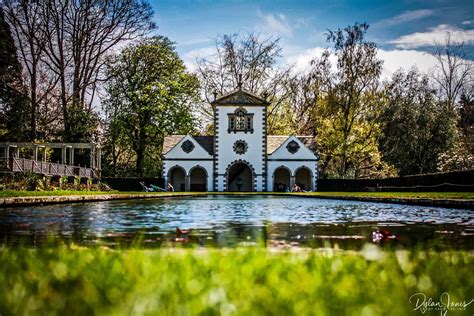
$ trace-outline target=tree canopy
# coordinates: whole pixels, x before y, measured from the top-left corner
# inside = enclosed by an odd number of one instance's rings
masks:
[[[110,79],[107,83],[106,88],[108,96],[105,102],[107,116],[106,151],[108,167],[111,174],[117,174],[119,169],[131,161],[135,161],[135,174],[143,176],[159,169],[159,158],[164,137],[171,134],[186,134],[194,131],[193,106],[197,103],[199,96],[199,82],[195,75],[189,74],[175,50],[172,42],[167,37],[155,37],[127,47],[118,55],[110,59],[107,65],[107,74]],[[135,157],[129,158],[131,149]]]
[[[282,49],[279,38],[265,37],[253,32],[245,34],[227,34],[218,36],[215,40],[215,48],[214,53],[204,57],[199,57],[196,61],[198,68],[197,73],[201,83],[204,101],[201,105],[201,112],[208,121],[213,118],[213,111],[209,104],[214,99],[214,95],[222,95],[235,89],[241,80],[242,89],[266,98],[272,103],[269,113],[269,129],[272,133],[276,122],[276,112],[283,106],[288,97],[285,87],[286,81],[289,75],[289,69],[278,64],[281,60]]]
[[[453,143],[456,124],[456,114],[442,103],[436,100],[436,96],[427,76],[423,76],[415,69],[406,74],[402,71],[395,73],[386,90],[387,96],[387,104],[381,119],[383,127],[380,144],[385,160],[397,167],[401,175],[436,172],[439,155],[449,149]]]
[[[41,141],[100,142],[104,147],[104,175],[159,175],[159,163],[163,139],[166,135],[180,133],[212,133],[212,124],[208,124],[214,113],[210,102],[237,87],[241,79],[242,88],[270,100],[266,129],[269,134],[313,136],[317,145],[321,177],[353,178],[380,177],[426,172],[468,169],[474,167],[472,104],[473,63],[466,56],[463,43],[457,42],[448,35],[444,44],[437,43],[432,54],[439,63],[433,73],[421,74],[417,71],[398,72],[391,78],[382,80],[382,62],[378,57],[377,45],[367,39],[368,23],[358,23],[327,32],[326,37],[328,46],[321,55],[315,56],[305,71],[297,74],[291,64],[284,64],[282,43],[279,38],[266,37],[256,33],[217,35],[213,53],[196,59],[196,74],[189,73],[176,51],[172,41],[164,37],[150,35],[155,28],[151,6],[146,0],[122,0],[112,1],[90,0],[42,0],[38,1],[3,0],[0,12],[0,136],[7,141]]]
[[[377,58],[377,48],[375,43],[364,40],[369,25],[356,23],[352,26],[332,31],[327,34],[327,41],[332,45],[332,49],[326,49],[320,58],[315,58],[312,62],[311,70],[304,81],[302,93],[303,97],[299,99],[304,104],[297,105],[303,119],[304,125],[299,125],[303,132],[314,134],[320,149],[322,172],[328,176],[345,178],[358,177],[368,174],[363,170],[377,169],[380,159],[377,147],[377,137],[379,130],[377,117],[380,112],[382,102],[379,84],[379,80],[382,68],[382,61]],[[336,64],[332,65],[330,57],[335,56]]]
[[[63,141],[77,141],[92,140],[91,136],[97,131],[96,116],[93,105],[98,87],[105,78],[102,76],[104,64],[107,55],[120,44],[121,45],[146,34],[156,26],[151,21],[153,12],[148,2],[141,0],[116,0],[112,1],[92,0],[71,1],[51,0],[28,1],[24,0],[4,0],[2,6],[6,13],[6,19],[11,27],[18,49],[20,61],[27,73],[27,93],[30,104],[31,126],[29,140],[35,140],[38,136],[43,137],[37,130],[51,129],[52,125],[47,118],[53,115],[58,115],[56,121],[61,125],[57,135],[47,135],[52,138],[61,137]],[[51,104],[55,104],[59,111],[51,109]],[[37,125],[43,121],[48,127]],[[46,118],[41,117],[44,113]]]

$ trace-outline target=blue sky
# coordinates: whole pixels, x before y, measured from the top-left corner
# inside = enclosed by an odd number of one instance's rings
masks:
[[[158,26],[158,34],[165,35],[175,42],[178,52],[188,66],[192,68],[195,56],[203,56],[212,52],[213,40],[220,34],[244,33],[250,31],[260,32],[264,36],[280,37],[284,57],[282,63],[292,63],[300,70],[327,45],[324,34],[327,30],[341,28],[356,22],[368,22],[370,26],[367,38],[377,43],[381,49],[380,56],[385,62],[387,76],[399,67],[408,68],[415,65],[424,72],[434,66],[434,61],[424,53],[433,49],[433,41],[443,42],[446,32],[450,32],[453,39],[465,42],[468,59],[474,60],[474,0],[458,1],[340,1],[291,1],[287,0],[257,1],[236,0],[232,1],[188,0],[165,1],[151,0],[155,13],[155,20]]]

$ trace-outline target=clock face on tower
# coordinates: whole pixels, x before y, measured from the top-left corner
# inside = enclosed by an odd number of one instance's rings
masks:
[[[247,151],[248,147],[247,143],[243,140],[237,140],[234,144],[233,148],[235,153],[239,154],[243,154]]]

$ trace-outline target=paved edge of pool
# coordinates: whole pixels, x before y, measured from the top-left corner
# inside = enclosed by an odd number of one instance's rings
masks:
[[[92,195],[76,195],[54,196],[15,197],[0,198],[0,207],[31,206],[36,205],[89,202],[119,200],[142,199],[176,198],[185,197],[201,197],[205,196],[220,195],[216,192],[211,194],[204,193],[172,193],[150,194],[114,194]],[[278,194],[265,193],[264,196],[284,196],[322,199],[343,200],[349,200],[365,202],[370,202],[413,205],[454,208],[467,209],[474,210],[474,200],[462,199],[439,199],[417,198],[403,198],[371,197],[341,196],[319,195],[289,194],[280,193]],[[242,193],[233,195],[242,195],[257,196],[260,194],[248,194]]]
[[[206,196],[206,193],[199,194],[173,193],[168,194],[164,193],[158,194],[128,194],[111,194],[89,195],[75,195],[53,196],[43,196],[21,197],[16,197],[0,198],[0,207],[28,206],[33,205],[57,204],[68,203],[94,202],[99,201],[121,200],[140,199],[150,199],[186,197]]]

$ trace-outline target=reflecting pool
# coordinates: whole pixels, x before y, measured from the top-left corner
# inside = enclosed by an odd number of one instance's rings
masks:
[[[39,206],[19,208],[5,208],[0,211],[0,243],[34,245],[59,240],[83,245],[102,244],[108,246],[125,246],[139,242],[143,246],[155,247],[162,246],[232,247],[238,245],[264,245],[268,247],[339,247],[345,249],[358,249],[371,240],[373,231],[388,231],[398,238],[386,241],[385,244],[403,247],[433,247],[439,249],[453,248],[474,250],[474,211],[468,210],[377,203],[296,197],[250,196],[212,196],[189,198],[169,198]],[[189,232],[178,233],[176,227]]]

